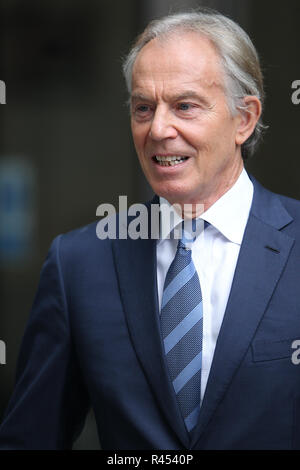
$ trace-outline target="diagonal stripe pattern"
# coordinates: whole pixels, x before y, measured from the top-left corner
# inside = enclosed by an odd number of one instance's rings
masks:
[[[200,409],[201,369],[202,357],[203,315],[202,294],[199,279],[191,255],[191,250],[186,247],[183,236],[179,241],[175,257],[169,269],[165,280],[161,312],[161,329],[167,362],[172,383],[187,430],[191,431],[196,426]]]

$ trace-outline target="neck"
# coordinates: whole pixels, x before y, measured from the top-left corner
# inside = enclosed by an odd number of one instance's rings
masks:
[[[235,169],[228,179],[224,180],[206,195],[201,195],[194,199],[188,199],[184,201],[178,201],[172,205],[177,206],[183,218],[189,219],[198,218],[205,212],[214,204],[228,191],[232,188],[238,179],[242,172],[244,167],[243,163]]]

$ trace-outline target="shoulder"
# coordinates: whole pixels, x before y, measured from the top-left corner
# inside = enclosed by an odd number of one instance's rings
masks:
[[[138,204],[134,204],[126,209],[118,212],[114,209],[107,216],[82,227],[75,229],[60,235],[53,241],[57,244],[60,244],[62,249],[81,249],[106,248],[114,240],[125,240],[128,236],[128,228],[133,220],[138,218],[140,222],[146,221],[145,225],[148,227],[149,219],[152,214],[152,206],[158,204],[159,200],[157,196],[156,196],[150,201]]]
[[[291,235],[296,239],[299,239],[300,231],[300,201],[296,199],[292,198],[279,194],[277,196],[284,207],[292,219],[292,223],[288,226],[288,230]]]
[[[278,198],[279,198],[281,202],[291,215],[298,218],[300,215],[300,201],[296,199],[280,194],[276,194]]]
[[[298,234],[298,226],[300,223],[300,201],[296,199],[277,193],[271,191],[263,186],[251,175],[249,175],[254,187],[253,204],[252,202],[251,213],[261,220],[274,227],[280,230],[289,226],[289,230],[295,231],[295,235]]]
[[[261,193],[268,196],[270,198],[278,198],[283,204],[283,205],[292,207],[296,209],[296,210],[300,208],[300,201],[294,198],[289,197],[280,193],[277,193],[272,191],[268,189],[259,182],[253,175],[248,173],[248,175],[253,184],[254,188],[254,192]]]
[[[97,235],[97,226],[100,221],[95,221],[89,224],[58,235],[54,239],[51,244],[49,251],[48,256],[54,257],[59,264],[66,264],[71,267],[73,266],[86,264],[94,262],[97,257],[103,259],[105,254],[111,253],[111,243],[110,239],[99,239]]]

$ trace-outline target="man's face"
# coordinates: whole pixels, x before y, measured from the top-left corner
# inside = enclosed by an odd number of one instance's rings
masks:
[[[161,42],[157,39],[152,40],[140,52],[133,67],[131,106],[131,127],[136,150],[144,173],[155,193],[166,198],[171,203],[203,203],[207,208],[229,189],[238,177],[243,167],[240,148],[236,140],[237,131],[241,118],[239,114],[235,118],[231,116],[224,91],[224,75],[217,52],[209,41],[194,33],[185,33],[179,36],[174,36]],[[177,162],[167,163],[165,157],[177,157]]]

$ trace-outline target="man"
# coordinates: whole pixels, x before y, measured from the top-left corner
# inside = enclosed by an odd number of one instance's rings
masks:
[[[292,361],[292,343],[300,337],[299,259],[300,207],[298,202],[269,192],[246,174],[243,161],[253,152],[263,126],[261,120],[263,89],[258,57],[248,36],[237,24],[217,13],[199,11],[191,14],[176,14],[151,23],[137,41],[126,60],[124,70],[130,92],[132,135],[143,171],[157,196],[152,202],[180,206],[184,218],[205,221],[205,230],[195,231],[187,244],[188,229],[178,241],[173,235],[183,219],[179,216],[170,227],[161,217],[161,239],[134,239],[98,240],[95,223],[54,239],[42,272],[39,287],[20,352],[16,387],[0,430],[1,447],[8,449],[68,449],[80,431],[89,406],[94,408],[101,445],[105,449],[280,449],[300,448],[300,370]]]

